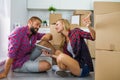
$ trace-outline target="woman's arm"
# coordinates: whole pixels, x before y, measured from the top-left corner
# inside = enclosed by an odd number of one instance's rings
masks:
[[[93,39],[95,40],[96,38],[96,34],[94,29],[90,26],[88,26],[88,28]]]
[[[86,17],[82,20],[84,25],[87,27],[88,27],[88,28],[93,39],[95,40],[96,36],[95,30],[90,26],[91,24],[90,18],[89,18],[91,14],[90,12],[87,17]]]

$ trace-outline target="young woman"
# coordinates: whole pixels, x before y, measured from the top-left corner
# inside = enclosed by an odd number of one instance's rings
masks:
[[[80,77],[84,77],[90,74],[88,73],[95,70],[93,70],[93,65],[89,50],[86,44],[84,39],[95,40],[95,32],[91,27],[90,25],[91,23],[88,17],[90,16],[89,14],[89,16],[83,19],[83,22],[86,27],[88,27],[88,28],[90,32],[86,32],[80,29],[81,28],[76,28],[72,30],[70,30],[70,23],[65,19],[61,19],[56,22],[56,24],[55,28],[58,33],[62,34],[64,38],[63,37],[63,42],[61,44],[62,49],[63,47],[63,52],[59,50],[56,51],[54,56],[53,54],[52,57],[56,58],[57,64],[62,71],[68,70],[74,75]],[[60,70],[59,72],[56,74],[59,74]]]

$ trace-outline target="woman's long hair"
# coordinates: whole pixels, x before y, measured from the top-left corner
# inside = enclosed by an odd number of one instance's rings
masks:
[[[61,25],[65,25],[63,26],[65,31],[70,31],[71,26],[68,20],[64,19],[60,19],[56,21],[59,21],[63,24]],[[62,39],[62,41],[60,45],[60,47],[61,49],[64,45],[66,39],[65,36],[62,35],[64,34],[60,34],[63,36]]]

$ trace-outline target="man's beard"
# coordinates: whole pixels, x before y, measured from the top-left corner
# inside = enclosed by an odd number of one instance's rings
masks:
[[[36,28],[35,29],[32,25],[30,29],[30,30],[34,36],[37,32],[39,30],[37,28],[37,31],[35,30]]]

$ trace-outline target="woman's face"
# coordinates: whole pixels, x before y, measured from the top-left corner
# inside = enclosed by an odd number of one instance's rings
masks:
[[[61,33],[64,29],[63,24],[59,21],[57,21],[55,27],[56,31],[59,33]]]

